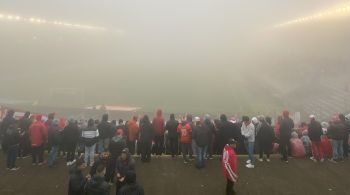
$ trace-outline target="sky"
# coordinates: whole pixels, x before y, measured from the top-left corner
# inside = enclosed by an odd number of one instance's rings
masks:
[[[248,110],[253,106],[272,105],[278,107],[283,106],[283,99],[276,100],[270,94],[283,93],[302,83],[289,82],[284,71],[296,65],[317,64],[327,59],[330,63],[349,63],[348,50],[349,17],[327,19],[323,21],[275,28],[275,25],[326,10],[338,5],[349,5],[349,1],[339,0],[297,0],[293,1],[279,0],[250,1],[234,0],[123,0],[65,0],[39,1],[2,0],[0,4],[0,14],[9,14],[43,19],[104,28],[104,30],[82,29],[49,24],[34,24],[27,22],[12,22],[0,20],[0,81],[1,97],[21,100],[38,101],[44,104],[75,106],[101,104],[140,106],[147,110],[162,108],[169,112],[230,112]],[[78,95],[60,95],[58,90],[72,88]],[[280,75],[272,80],[270,75]]]

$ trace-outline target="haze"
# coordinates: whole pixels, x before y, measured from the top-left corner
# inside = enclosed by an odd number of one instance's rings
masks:
[[[28,1],[13,0],[0,2],[1,14],[17,14],[21,16],[43,18],[49,20],[60,20],[78,24],[84,24],[105,27],[106,31],[84,30],[59,27],[50,25],[0,21],[0,81],[1,97],[29,101],[38,101],[42,104],[69,106],[82,106],[102,104],[140,106],[148,112],[162,107],[166,112],[227,113],[277,112],[286,107],[300,111],[300,99],[305,100],[306,104],[313,98],[310,89],[323,89],[322,83],[346,83],[349,70],[349,52],[350,16],[344,16],[277,28],[273,26],[287,21],[312,14],[338,5],[349,4],[349,1],[331,0],[313,0],[279,1],[275,0],[253,1],[223,0],[143,0],[135,1],[99,0],[82,0]],[[56,97],[50,92],[58,88],[74,88],[82,90],[85,97],[81,100]],[[348,112],[350,107],[339,107]],[[320,93],[326,95],[327,91]]]

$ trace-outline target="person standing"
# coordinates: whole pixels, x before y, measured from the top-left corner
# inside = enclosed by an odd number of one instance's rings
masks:
[[[339,118],[340,120],[343,124],[345,128],[345,133],[343,141],[343,152],[344,158],[347,158],[348,157],[349,145],[349,139],[350,127],[350,123],[343,114],[339,114]]]
[[[272,144],[274,137],[274,133],[273,129],[267,122],[265,118],[260,118],[260,125],[259,130],[257,133],[257,140],[259,151],[259,161],[262,162],[263,160],[263,153],[267,154],[266,155],[266,161],[269,162],[270,162],[270,157],[269,159],[272,149]]]
[[[344,124],[341,121],[338,116],[334,116],[331,125],[329,126],[328,133],[329,133],[332,140],[333,157],[331,161],[334,162],[338,162],[343,161],[344,156],[343,155],[343,141],[345,136],[345,132],[346,132]]]
[[[104,114],[101,121],[98,125],[97,128],[99,132],[98,152],[99,153],[103,152],[108,150],[108,147],[110,139],[114,134],[111,124],[108,121],[108,114]]]
[[[164,137],[165,127],[164,120],[162,114],[162,110],[158,109],[152,123],[154,132],[154,142],[155,152],[157,156],[161,156],[164,150]]]
[[[245,142],[246,142],[249,159],[245,162],[247,163],[246,167],[249,168],[254,168],[255,164],[254,151],[255,133],[255,128],[251,121],[250,121],[248,116],[243,116],[242,118],[243,124],[242,122],[241,133],[245,138],[246,139]]]
[[[139,127],[137,123],[138,118],[139,117],[135,116],[130,120],[129,120],[127,124],[128,128],[128,142],[127,144],[130,151],[130,154],[133,155],[135,154],[135,145],[137,140],[139,136]]]
[[[319,161],[323,162],[324,160],[324,155],[322,150],[321,141],[321,137],[323,133],[322,131],[322,127],[320,123],[320,122],[317,121],[315,116],[314,115],[310,115],[310,123],[308,126],[308,134],[311,141],[311,145],[313,157],[314,162]]]
[[[51,147],[50,154],[49,153],[48,165],[49,167],[53,167],[56,162],[57,157],[59,149],[59,147],[61,143],[62,129],[59,128],[59,121],[56,119],[54,119],[51,124],[48,130],[48,142]]]
[[[20,136],[18,126],[16,123],[11,123],[5,133],[4,139],[6,147],[7,155],[7,169],[12,171],[16,171],[19,169],[16,165],[16,160],[18,155],[20,140]]]
[[[212,122],[209,114],[206,114],[204,118],[203,126],[209,129],[209,137],[206,157],[208,158],[206,159],[212,159],[213,151],[213,144],[216,131],[214,124]]]
[[[177,130],[180,136],[180,140],[182,151],[183,159],[185,164],[186,164],[190,161],[189,160],[187,155],[190,153],[191,147],[191,135],[192,129],[189,123],[187,123],[186,119],[183,119],[181,123],[180,125],[179,123]]]
[[[30,125],[31,125],[31,121],[29,117],[30,117],[30,112],[27,111],[24,115],[19,121],[20,135],[20,144],[19,153],[19,157],[23,157],[23,158],[27,157],[30,153],[30,142],[28,133]]]
[[[84,161],[87,165],[92,166],[94,163],[96,144],[98,140],[99,134],[99,132],[95,126],[94,121],[93,119],[89,119],[88,122],[88,126],[84,129],[82,131],[82,137],[85,148],[84,157]]]
[[[2,141],[2,146],[3,148],[7,147],[3,144],[5,143],[4,137],[6,133],[7,129],[8,131],[9,126],[15,123],[16,123],[16,119],[14,117],[14,112],[15,114],[14,110],[8,110],[4,119],[2,120],[0,128],[0,141]]]
[[[36,120],[34,123],[33,122],[29,128],[29,137],[31,142],[32,150],[32,164],[35,165],[42,165],[44,160],[43,158],[44,148],[44,144],[47,142],[48,138],[48,130],[47,130],[45,125],[42,120],[42,115],[38,115],[36,116]]]
[[[178,155],[179,154],[178,147],[178,135],[177,128],[179,124],[177,120],[175,120],[175,115],[171,113],[170,118],[166,123],[166,124],[165,128],[168,133],[167,132],[169,142],[170,152],[171,156],[174,157]]]
[[[200,169],[205,167],[205,160],[206,154],[210,139],[210,130],[209,126],[203,124],[202,125],[199,117],[195,117],[195,123],[196,123],[192,133],[192,138],[194,141],[195,139],[197,160],[196,166],[199,170]]]
[[[63,133],[64,146],[67,153],[67,166],[74,164],[75,160],[75,153],[78,140],[80,136],[79,129],[77,125],[74,120],[75,119],[70,119],[67,126],[64,129],[62,133]]]
[[[280,146],[279,144],[281,154],[282,156],[281,160],[287,163],[288,163],[288,156],[290,148],[290,141],[292,129],[294,128],[294,124],[293,120],[289,117],[289,113],[287,110],[283,112],[283,119],[281,120],[280,129]]]
[[[154,137],[154,130],[151,123],[150,124],[149,118],[146,114],[142,119],[142,121],[140,124],[140,135],[139,144],[141,152],[141,161],[144,162],[150,162],[151,160],[151,151],[152,141]]]
[[[227,181],[226,188],[226,195],[231,195],[235,194],[234,185],[234,184],[237,180],[238,176],[237,175],[237,158],[235,150],[237,141],[233,139],[229,139],[231,140],[228,140],[228,144],[226,144],[223,150],[222,167],[224,175],[225,176]]]

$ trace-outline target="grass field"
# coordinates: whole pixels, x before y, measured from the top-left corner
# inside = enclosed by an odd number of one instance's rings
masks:
[[[348,160],[342,163],[335,164],[327,161],[323,163],[315,163],[310,160],[302,159],[291,159],[288,164],[282,163],[275,155],[270,163],[264,162],[257,162],[256,169],[247,169],[243,166],[247,157],[239,156],[239,179],[235,187],[238,194],[245,195],[295,195],[343,195],[350,194],[349,175],[350,165]],[[169,156],[156,159],[152,159],[151,163],[143,164],[137,158],[137,167],[138,182],[144,187],[146,195],[219,195],[224,194],[225,182],[218,159],[208,160],[206,169],[198,170],[194,168],[193,163],[187,164],[183,164],[182,158],[171,159]],[[46,166],[31,166],[31,158],[23,159],[19,159],[17,164],[21,167],[19,171],[13,172],[5,170],[5,159],[2,153],[0,156],[1,163],[0,176],[0,195],[40,195],[44,194],[55,195],[62,195],[67,194],[68,174],[68,169],[64,164],[63,158],[61,162],[57,168],[50,169]],[[115,186],[111,194],[115,194]]]

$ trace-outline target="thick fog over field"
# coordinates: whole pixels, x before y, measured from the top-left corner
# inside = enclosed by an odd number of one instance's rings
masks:
[[[276,112],[286,107],[296,110],[301,109],[300,105],[309,102],[319,94],[328,94],[327,90],[341,90],[348,93],[348,82],[350,55],[350,2],[342,0],[281,1],[273,0],[255,1],[221,0],[99,0],[57,0],[53,1],[35,0],[2,0],[0,6],[0,98],[37,102],[44,105],[62,105],[79,107],[98,104],[138,106],[148,111],[152,111],[156,108],[162,108],[167,112],[226,113],[247,112]],[[346,103],[337,106],[347,111],[346,99],[339,98]],[[305,112],[318,112],[313,107]]]

